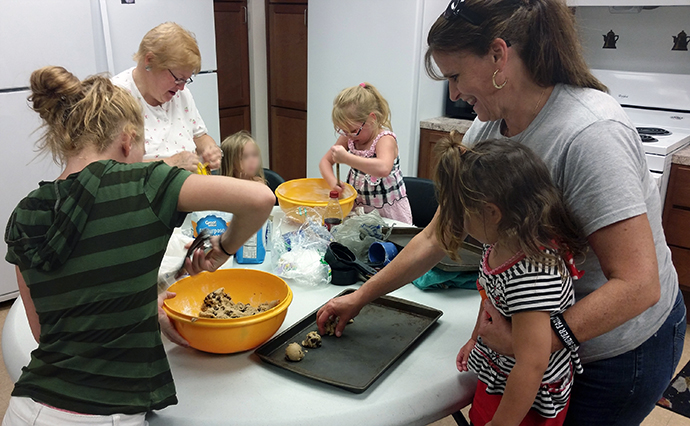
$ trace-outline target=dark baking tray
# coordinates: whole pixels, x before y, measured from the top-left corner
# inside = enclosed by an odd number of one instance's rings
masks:
[[[404,354],[442,315],[442,311],[396,297],[384,296],[365,306],[352,324],[348,325],[341,337],[323,336],[321,348],[309,349],[304,359],[299,362],[288,362],[284,356],[286,346],[294,341],[300,343],[309,331],[317,331],[316,320],[316,310],[283,332],[257,348],[255,352],[263,361],[312,379],[336,386],[355,393],[363,392]],[[353,293],[355,289],[347,289],[337,296]]]

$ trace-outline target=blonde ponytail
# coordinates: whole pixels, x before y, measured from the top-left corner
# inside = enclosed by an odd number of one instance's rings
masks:
[[[379,129],[392,130],[390,108],[388,103],[375,86],[365,82],[355,86],[347,88],[340,92],[334,100],[332,115],[332,120],[336,129],[346,129],[350,124],[363,122],[367,120],[369,114],[374,113]]]

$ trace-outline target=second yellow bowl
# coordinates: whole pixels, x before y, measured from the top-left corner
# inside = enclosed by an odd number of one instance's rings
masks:
[[[277,187],[275,193],[278,199],[279,205],[286,214],[290,212],[293,208],[302,206],[311,207],[323,215],[325,208],[328,204],[329,200],[329,194],[331,189],[324,179],[320,178],[305,178],[286,181]],[[344,217],[352,210],[357,194],[355,188],[348,183],[342,182],[344,190],[339,201]],[[300,222],[304,220],[304,216],[290,217]]]

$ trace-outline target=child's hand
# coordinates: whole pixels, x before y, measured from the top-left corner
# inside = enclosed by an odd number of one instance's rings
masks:
[[[459,371],[462,372],[468,371],[467,362],[469,355],[471,351],[474,347],[476,343],[475,339],[470,339],[460,350],[457,356],[456,361],[456,365]]]
[[[333,162],[336,163],[345,163],[347,158],[348,152],[343,146],[339,145],[335,144],[337,145],[332,146],[330,150],[331,152],[331,157]]]
[[[183,347],[189,347],[189,344],[179,333],[165,311],[162,308],[164,300],[174,298],[176,294],[168,291],[166,291],[158,295],[158,318],[162,334],[166,336],[171,341]]]

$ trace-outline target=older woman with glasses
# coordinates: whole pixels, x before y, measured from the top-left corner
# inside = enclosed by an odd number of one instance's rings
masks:
[[[144,112],[145,132],[145,151],[144,161],[164,160],[167,164],[196,172],[198,162],[207,163],[210,169],[220,168],[221,151],[215,141],[207,134],[207,130],[194,102],[191,92],[185,87],[193,82],[192,75],[198,73],[201,67],[201,58],[199,49],[193,34],[174,22],[166,22],[152,29],[145,35],[134,58],[138,62],[136,66],[124,71],[113,78],[114,83],[128,90],[140,103]]]

